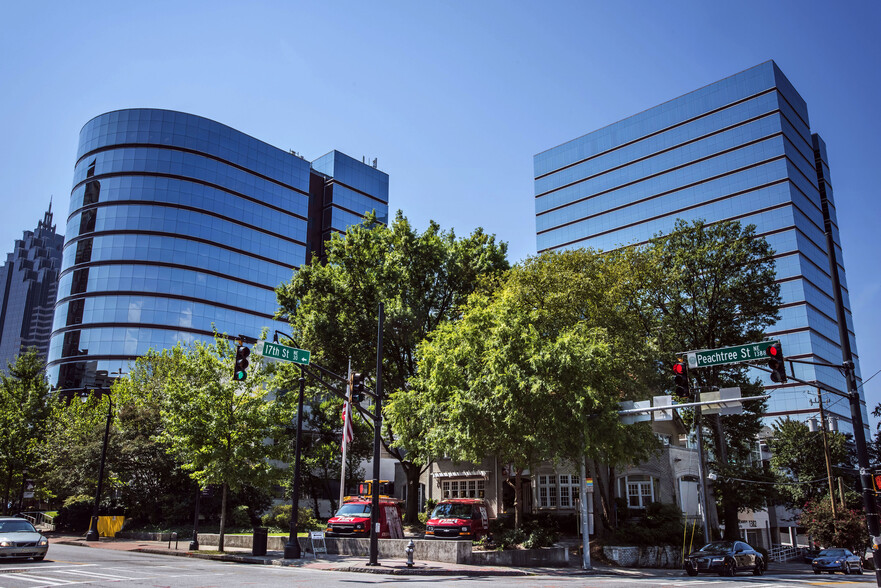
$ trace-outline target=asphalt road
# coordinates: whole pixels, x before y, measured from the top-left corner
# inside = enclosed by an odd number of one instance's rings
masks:
[[[256,586],[271,588],[328,587],[350,588],[354,585],[375,586],[379,588],[435,588],[449,586],[466,588],[496,585],[509,588],[628,587],[670,587],[723,588],[736,586],[754,588],[823,586],[875,586],[874,576],[815,575],[810,573],[770,574],[760,577],[745,575],[734,578],[672,576],[652,577],[572,575],[572,571],[562,571],[556,575],[521,577],[483,577],[477,578],[426,576],[393,576],[235,563],[60,545],[52,545],[46,560],[42,562],[0,560],[0,588],[37,588],[55,586],[205,588]]]

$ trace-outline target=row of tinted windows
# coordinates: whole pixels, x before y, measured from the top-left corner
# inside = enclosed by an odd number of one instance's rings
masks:
[[[297,263],[286,265],[257,258],[248,253],[241,253],[218,247],[209,243],[197,242],[184,238],[150,235],[107,235],[91,238],[91,252],[83,262],[122,261],[137,262],[144,261],[189,266],[193,271],[203,270],[212,271],[236,279],[253,282],[273,289],[284,281],[290,280],[294,268],[305,262],[305,250],[301,247],[292,255],[290,250],[286,251],[283,257]],[[74,254],[80,242],[72,244],[64,258],[65,267],[69,267],[78,259]],[[69,291],[59,290],[61,295],[67,295]],[[161,265],[154,266],[161,269]]]
[[[376,210],[378,221],[384,224],[388,224],[388,207],[366,196],[348,188],[340,184],[334,184],[331,190],[327,190],[325,194],[325,205],[335,205],[353,211],[365,214],[373,210]],[[363,219],[359,219],[354,222],[348,224],[359,224]]]
[[[94,161],[94,175],[99,177],[104,174],[144,173],[167,174],[191,178],[218,186],[222,188],[250,196],[271,205],[306,217],[308,210],[308,196],[222,162],[192,153],[159,148],[132,147],[115,149],[98,153],[80,162],[75,169],[74,186],[86,180]]]
[[[180,245],[189,243],[195,254],[202,255],[206,253],[227,256],[232,253],[226,248],[275,261],[276,264],[297,267],[304,260],[305,246],[273,235],[266,234],[208,214],[169,207],[146,205],[99,207],[72,217],[72,222],[83,221],[81,215],[85,214],[87,223],[95,216],[95,233],[90,233],[75,242],[69,239],[65,247],[63,270],[79,262],[74,253],[80,246],[79,240],[94,239],[94,246],[107,237],[91,236],[102,231],[139,232],[158,232],[182,236],[168,244],[178,242],[178,249],[168,251],[169,255],[156,260],[183,263],[171,257],[172,253],[184,250]],[[114,235],[115,242],[126,247],[141,248],[156,247],[159,237],[151,235],[133,234],[129,235]],[[200,268],[204,264],[197,257],[193,265]],[[301,227],[303,232],[298,236],[305,240],[305,227]],[[195,239],[203,239],[212,244],[200,243]],[[129,252],[125,258],[130,258],[135,252]]]
[[[743,103],[639,141],[535,180],[535,194],[539,195],[570,183],[646,157],[653,159],[664,157],[656,166],[658,170],[726,148],[736,144],[780,132],[780,115],[773,115],[776,103],[774,94],[766,94]],[[739,125],[722,133],[718,130],[732,125]],[[763,117],[747,124],[742,122],[758,116]],[[640,171],[632,175],[644,175],[650,172]],[[690,152],[684,152],[685,147],[690,147]],[[690,141],[689,145],[681,145]]]
[[[163,325],[172,328],[212,331],[215,327],[218,332],[249,334],[256,337],[265,326],[274,325],[279,328],[275,321],[266,316],[259,316],[213,305],[200,301],[141,295],[105,295],[65,301],[56,307],[53,331],[71,326],[101,323],[127,323],[135,325]]]
[[[315,160],[312,164],[313,169],[362,192],[369,194],[386,203],[388,202],[388,175],[371,166],[356,160],[338,151],[333,151]]]
[[[88,185],[90,192],[90,200],[87,204],[134,201],[164,203],[191,207],[215,213],[267,231],[295,239],[297,235],[305,235],[306,220],[222,190],[193,181],[161,176],[116,176],[95,180],[96,187],[90,181],[74,189],[70,203],[71,218],[68,222],[66,236],[70,239],[79,235],[80,226],[76,212],[84,206],[84,196]],[[102,212],[99,207],[98,216],[115,213]]]
[[[544,233],[537,235],[537,247],[539,251],[558,247],[562,243],[569,243],[563,248],[584,247],[602,250],[610,250],[623,246],[645,242],[659,234],[665,234],[672,230],[678,218],[690,222],[697,219],[722,219],[742,216],[756,208],[742,205],[745,200],[761,202],[765,199],[770,202],[781,198],[781,191],[787,191],[786,184],[780,183],[734,197],[709,203],[686,210],[671,211],[663,199],[652,200],[637,207],[622,209]],[[741,224],[756,224],[758,233],[793,225],[792,214],[787,206],[779,209],[757,213],[741,219]]]
[[[219,277],[199,271],[148,265],[122,265],[94,266],[87,269],[88,274],[82,292],[99,292],[116,293],[122,291],[130,291],[174,295],[250,309],[266,314],[273,314],[278,307],[274,289],[262,288]],[[63,275],[59,281],[59,300],[71,294],[74,281],[80,269]]]
[[[156,144],[186,148],[209,154],[255,171],[284,183],[308,191],[310,167],[308,162],[229,127],[205,118],[178,112],[150,109],[134,109],[106,113],[88,122],[81,131],[78,158],[95,149],[125,143]]]
[[[705,181],[711,177],[735,171],[783,155],[783,139],[779,136],[766,139],[754,144],[740,147],[735,150],[716,157],[660,173],[650,177],[635,173],[629,167],[589,179],[536,198],[536,210],[537,214],[593,196],[599,193],[616,189],[625,190],[636,198],[678,189],[692,183]],[[636,165],[652,165],[649,159]],[[670,169],[666,165],[663,170]]]
[[[539,176],[646,135],[655,132],[761,92],[775,86],[773,66],[768,62],[682,96],[539,154],[535,156],[535,175]]]
[[[776,160],[658,196],[656,192],[642,191],[640,185],[629,186],[580,201],[563,208],[555,210],[536,216],[537,233],[541,233],[561,224],[591,216],[613,217],[617,219],[606,223],[604,231],[615,226],[627,224],[662,214],[668,214],[706,202],[730,196],[766,184],[783,179],[786,172],[783,160]],[[786,183],[762,189],[764,197],[768,199],[764,204],[749,193],[734,197],[733,202],[740,212],[773,205],[790,200]],[[581,223],[586,231],[597,232],[589,218]],[[571,231],[566,237],[555,239],[560,242],[571,240]]]

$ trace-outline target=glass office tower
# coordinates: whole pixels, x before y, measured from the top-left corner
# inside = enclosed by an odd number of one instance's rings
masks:
[[[337,203],[325,202],[325,196],[338,182],[325,164],[318,172],[301,156],[271,146],[225,125],[195,115],[155,109],[135,109],[105,113],[86,123],[80,136],[49,355],[50,384],[62,389],[103,388],[150,348],[161,349],[183,342],[212,339],[213,331],[257,337],[263,328],[286,330],[287,324],[272,319],[277,307],[275,289],[321,245],[308,239],[310,230],[325,227],[324,210],[349,215],[332,227],[341,231],[375,208],[382,219],[387,218],[388,174],[333,151],[325,157],[346,159],[350,175],[369,178],[348,188],[360,197]]]
[[[851,348],[858,363],[825,143],[810,130],[807,104],[772,60],[538,154],[534,158],[537,251],[588,246],[602,251],[645,242],[656,234],[670,231],[676,219],[718,221],[733,219],[755,226],[776,251],[777,278],[782,290],[781,319],[767,332],[769,338],[779,339],[787,358],[842,364],[842,355],[823,223],[831,225]],[[794,384],[774,385],[766,373],[754,370],[771,392],[768,423],[788,414],[803,421],[817,414],[817,388]],[[806,381],[818,381],[842,392],[847,388],[842,374],[834,368],[795,364],[795,376]],[[839,420],[843,432],[851,431],[849,403],[839,396],[826,396],[827,407]]]
[[[63,235],[57,234],[50,203],[48,209],[34,231],[24,231],[22,238],[15,241],[14,251],[8,254],[6,262],[0,269],[0,369],[4,370],[21,352],[34,347],[42,358],[46,359],[57,290],[57,284],[62,258]]]

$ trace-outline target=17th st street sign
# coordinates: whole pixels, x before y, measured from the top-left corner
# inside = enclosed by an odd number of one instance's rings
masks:
[[[698,368],[763,359],[767,359],[766,349],[779,341],[764,341],[761,342],[719,349],[691,351],[687,352],[688,368]]]
[[[310,351],[300,349],[266,341],[258,341],[254,346],[254,350],[265,358],[275,360],[286,361],[302,365],[309,365],[310,361]]]

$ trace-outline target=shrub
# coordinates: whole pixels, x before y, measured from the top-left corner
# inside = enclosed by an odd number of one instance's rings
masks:
[[[532,549],[544,547],[549,547],[555,544],[558,540],[558,536],[556,532],[548,529],[536,528],[530,532],[526,538],[522,543],[523,547],[528,549]]]
[[[251,519],[248,510],[248,506],[240,505],[233,508],[229,514],[228,528],[246,528],[251,526]]]
[[[640,520],[632,517],[613,534],[612,541],[619,544],[640,546],[667,545],[681,546],[685,529],[683,516],[681,510],[675,505],[656,502],[647,506],[644,517]],[[694,544],[699,545],[703,544],[702,534],[695,532]]]
[[[430,515],[430,512],[420,512],[417,516],[418,520],[421,525],[425,525]]]
[[[286,530],[290,528],[292,504],[280,504],[273,507],[270,513],[264,515],[261,519],[262,524],[267,527],[274,527],[282,530]],[[300,507],[298,513],[298,531],[306,531],[319,530],[323,528],[322,524],[316,518],[312,509],[305,507]]]
[[[85,532],[89,527],[93,510],[94,498],[86,495],[76,495],[70,497],[65,500],[55,519],[55,523],[58,529],[71,532]]]
[[[508,549],[521,544],[527,539],[527,533],[522,529],[506,529],[494,535],[495,542],[497,546],[503,549]]]

